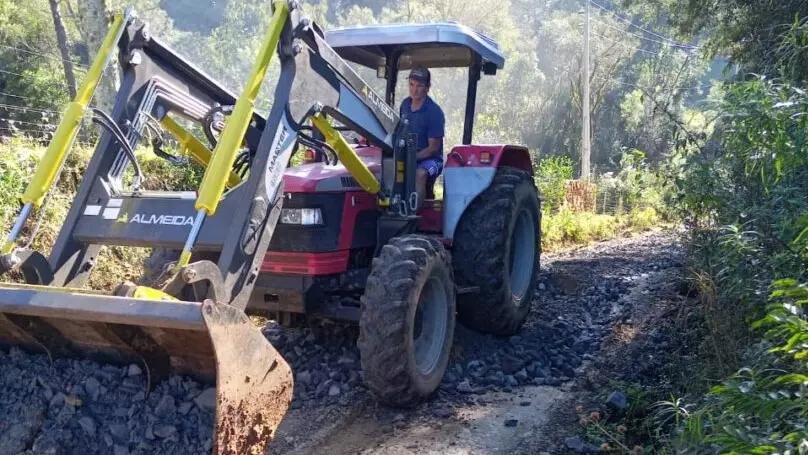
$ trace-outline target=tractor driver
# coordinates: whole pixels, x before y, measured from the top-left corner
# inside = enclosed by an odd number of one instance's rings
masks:
[[[431,84],[431,75],[427,68],[420,67],[412,70],[409,76],[409,96],[402,101],[400,108],[400,117],[409,121],[408,127],[411,134],[415,134],[417,150],[416,189],[418,196],[419,210],[423,205],[428,181],[434,181],[443,170],[443,141],[445,125],[445,118],[442,109],[428,95]]]

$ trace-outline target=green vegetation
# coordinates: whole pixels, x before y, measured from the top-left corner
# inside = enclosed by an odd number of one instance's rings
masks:
[[[808,155],[805,150],[807,94],[799,88],[759,78],[728,87],[723,101],[717,108],[725,118],[715,132],[712,142],[699,152],[689,154],[681,185],[681,206],[691,227],[693,286],[698,289],[706,325],[702,386],[709,385],[708,377],[729,377],[690,406],[670,443],[694,452],[713,446],[738,453],[800,453],[806,449],[808,408],[803,393],[808,381],[805,359],[808,335],[806,280],[808,276],[808,239],[805,234],[808,221]]]
[[[549,156],[539,161],[536,166],[536,183],[544,199],[542,209],[543,214],[541,238],[543,251],[550,251],[569,246],[587,244],[591,242],[629,235],[655,228],[673,220],[663,201],[670,196],[671,185],[666,185],[666,180],[648,164],[643,153],[632,149],[624,152],[617,175],[602,175],[594,181],[596,194],[594,211],[576,211],[567,205],[567,182],[572,179],[574,163],[567,156]]]
[[[583,35],[578,0],[553,0],[539,4],[524,0],[504,0],[494,9],[485,1],[390,0],[313,0],[304,2],[305,11],[326,29],[359,24],[454,20],[494,37],[506,56],[506,67],[495,76],[484,76],[479,86],[474,141],[478,143],[510,143],[527,145],[538,162],[539,157],[568,156],[574,164],[573,176],[578,174],[581,122],[581,91],[580,64]],[[705,73],[709,63],[696,62],[684,51],[662,46],[648,46],[639,38],[619,32],[625,24],[605,11],[593,9],[593,32],[600,36],[592,44],[592,164],[597,174],[618,170],[622,146],[644,151],[651,166],[666,161],[677,128],[675,118],[685,116],[691,104],[707,96],[701,87],[672,93],[665,87],[694,85]],[[77,81],[82,82],[84,68],[94,56],[95,45],[84,25],[90,15],[104,16],[99,10],[119,11],[130,3],[150,26],[151,32],[233,91],[242,90],[271,12],[266,3],[249,0],[227,0],[201,6],[190,0],[165,1],[151,0],[78,0],[60,3],[67,36],[67,45]],[[0,73],[0,91],[16,96],[0,96],[0,118],[18,122],[12,126],[0,121],[0,135],[11,133],[39,137],[54,124],[69,95],[47,0],[19,2],[0,0],[0,68],[10,73]],[[463,69],[434,69],[432,94],[446,111],[448,144],[460,143],[467,76]],[[280,71],[274,59],[257,105],[265,113],[272,101],[272,89]],[[378,90],[383,90],[383,82],[374,72],[363,69],[359,73]],[[406,78],[399,78],[398,100],[406,94]],[[116,75],[110,70],[104,80],[111,83]],[[100,106],[109,106],[109,99],[98,99]]]
[[[542,251],[552,251],[563,247],[577,245],[585,245],[592,242],[630,235],[655,228],[661,226],[661,220],[653,208],[649,207],[644,209],[636,209],[626,214],[619,215],[599,214],[588,212],[574,212],[564,208],[558,214],[545,215],[542,220]]]
[[[642,422],[627,416],[615,423],[628,427],[629,437],[644,442],[644,453],[743,454],[808,454],[808,401],[805,396],[808,379],[808,155],[806,74],[804,65],[805,9],[795,2],[740,2],[733,0],[705,2],[631,1],[633,6],[654,4],[647,14],[667,13],[684,37],[697,32],[709,35],[705,45],[714,55],[727,55],[739,67],[737,79],[715,91],[700,113],[685,121],[671,162],[676,165],[664,171],[676,183],[670,206],[689,229],[686,237],[689,254],[687,280],[696,302],[679,310],[689,321],[681,322],[679,337],[695,341],[687,354],[693,361],[671,366],[671,384],[642,384],[646,414]],[[630,453],[627,448],[613,445],[613,453]],[[606,433],[590,425],[602,438]]]
[[[700,89],[668,96],[662,87],[689,84],[701,78],[708,65],[691,62],[685,52],[660,46],[651,55],[640,39],[619,33],[620,20],[604,11],[593,10],[593,31],[602,37],[592,45],[592,103],[593,141],[592,164],[598,176],[611,172],[616,177],[596,182],[620,204],[600,213],[573,213],[561,208],[565,182],[578,174],[581,120],[580,51],[583,37],[578,9],[571,0],[554,0],[539,6],[524,0],[507,0],[492,11],[489,3],[481,1],[389,0],[314,0],[303,4],[307,13],[327,29],[358,24],[454,20],[496,38],[506,58],[506,67],[494,77],[484,76],[479,87],[474,141],[478,143],[512,143],[528,145],[539,168],[539,185],[547,198],[543,244],[549,249],[601,239],[653,226],[665,207],[634,203],[640,195],[629,196],[631,184],[648,190],[662,187],[647,181],[632,183],[623,162],[624,149],[641,150],[648,171],[666,160],[677,124],[673,116],[689,113],[688,103],[705,95]],[[236,93],[242,89],[271,13],[265,3],[242,0],[229,0],[201,7],[188,0],[165,2],[157,0],[80,0],[59,3],[67,42],[58,41],[48,0],[21,2],[0,0],[0,105],[0,136],[31,137],[46,143],[70,94],[59,46],[64,43],[78,85],[97,49],[99,25],[90,19],[133,5],[142,19],[149,22],[151,32]],[[463,69],[434,69],[432,94],[447,113],[447,146],[460,142],[467,75]],[[199,168],[175,178],[172,166],[161,160],[149,160],[143,165],[151,185],[164,189],[169,182],[188,189],[199,176]],[[12,181],[8,194],[19,194],[32,162],[14,163],[18,153],[3,156],[3,173]],[[272,101],[272,88],[280,72],[274,59],[258,102],[259,112],[266,112]],[[108,70],[94,104],[109,108],[109,88],[118,76],[114,67]],[[359,68],[360,74],[380,92],[384,83],[372,72]],[[86,121],[82,143],[91,143],[95,136],[95,126]],[[0,215],[6,227],[17,207],[5,205]],[[406,78],[399,78],[398,100],[406,94]],[[654,103],[664,103],[668,115],[658,115]],[[68,203],[57,193],[56,213]]]
[[[305,4],[306,12],[327,29],[358,24],[454,20],[495,37],[506,57],[506,67],[496,77],[484,77],[479,88],[474,142],[523,144],[530,149],[537,169],[536,182],[543,195],[542,247],[545,251],[645,230],[667,223],[684,223],[689,257],[687,280],[695,308],[683,308],[689,330],[681,336],[697,339],[686,366],[671,365],[671,376],[680,378],[665,389],[679,396],[664,396],[657,385],[633,386],[632,409],[624,422],[605,424],[598,416],[580,415],[590,432],[610,435],[612,452],[631,453],[638,442],[646,453],[808,453],[808,364],[808,96],[805,85],[808,80],[808,9],[798,0],[755,2],[736,0],[623,0],[592,8],[591,100],[593,181],[596,191],[594,211],[573,211],[567,202],[567,182],[579,176],[582,95],[580,2],[575,0],[502,0],[495,8],[481,0],[314,0]],[[7,229],[19,207],[12,195],[20,195],[42,146],[21,137],[46,140],[69,94],[48,0],[0,1],[0,136],[14,138],[0,148],[0,193],[0,225]],[[193,1],[132,0],[141,17],[151,23],[152,32],[235,92],[242,88],[270,15],[266,2],[227,0],[202,8]],[[130,4],[121,0],[78,0],[60,3],[67,39],[66,46],[78,82],[96,49],[87,19]],[[33,245],[46,250],[53,241],[86,162],[86,148],[71,154]],[[436,69],[432,93],[447,113],[447,145],[458,143],[462,129],[466,71]],[[153,187],[190,188],[199,177],[200,168],[179,169],[143,150],[144,166]],[[114,247],[105,253],[104,276],[130,276],[144,252]],[[279,67],[273,62],[257,108],[264,112],[270,104]],[[359,73],[379,91],[383,84],[372,71]],[[406,78],[399,78],[398,99],[405,93]],[[624,13],[620,18],[604,10],[615,8]],[[110,102],[101,91],[99,105]]]
[[[86,147],[75,147],[68,156],[61,174],[47,203],[39,212],[35,212],[26,225],[19,242],[23,245],[31,241],[31,247],[39,251],[48,252],[54,243],[89,161],[93,149]],[[19,199],[40,158],[45,153],[45,146],[26,139],[14,138],[9,143],[0,145],[0,193],[10,196],[0,199],[0,221],[6,230],[11,226],[20,209]],[[149,251],[145,249],[122,247],[103,247],[96,268],[91,276],[89,287],[107,290],[124,279],[134,279],[141,275],[141,265]],[[171,189],[180,190],[197,188],[202,174],[202,168],[192,163],[186,166],[173,165],[144,149],[136,150],[143,172],[149,177],[143,182],[144,188],[152,190]],[[37,228],[37,218],[43,219]]]
[[[573,178],[574,167],[574,163],[568,156],[558,155],[553,155],[540,160],[538,164],[537,174],[535,179],[540,193],[544,199],[543,204],[543,211],[548,214],[560,209],[563,204],[566,193],[566,183]]]

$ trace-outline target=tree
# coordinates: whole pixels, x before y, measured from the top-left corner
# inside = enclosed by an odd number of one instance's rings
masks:
[[[57,117],[69,95],[64,77],[63,59],[54,51],[57,47],[52,17],[47,0],[33,0],[24,2],[0,1],[0,93],[0,123],[0,135],[21,134],[38,136],[56,122]]]
[[[62,59],[67,86],[70,94],[70,99],[75,98],[77,90],[75,76],[73,70],[73,65],[70,57],[67,40],[67,34],[62,19],[58,0],[49,0],[50,8],[53,19],[58,46]]]
[[[92,62],[100,48],[108,32],[109,24],[106,0],[78,0],[78,18],[78,29],[87,48],[88,54],[87,58],[88,62]],[[111,111],[117,91],[119,76],[119,72],[115,57],[109,63],[97,87],[94,98],[94,104]]]
[[[743,74],[750,73],[763,74],[772,77],[780,77],[800,85],[808,81],[808,26],[805,19],[808,14],[808,4],[800,0],[755,1],[737,0],[688,0],[684,2],[669,0],[623,0],[623,5],[638,10],[642,7],[650,15],[666,17],[681,35],[687,37],[705,37],[704,47],[710,57],[729,56],[732,64],[741,65]]]

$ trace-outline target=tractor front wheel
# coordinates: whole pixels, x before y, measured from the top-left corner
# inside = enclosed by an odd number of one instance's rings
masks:
[[[432,394],[440,384],[448,364],[455,329],[455,291],[449,254],[438,240],[422,236],[412,235],[392,239],[383,247],[379,256],[373,260],[372,268],[361,302],[360,333],[358,342],[364,379],[374,397],[385,404],[397,406],[413,406]]]
[[[529,312],[536,285],[536,278],[540,254],[540,204],[536,187],[530,174],[523,170],[504,166],[498,170],[490,186],[475,199],[467,209],[460,222],[455,233],[452,252],[455,276],[459,287],[479,287],[479,292],[458,295],[458,317],[461,323],[474,330],[499,335],[513,335],[519,331]]]

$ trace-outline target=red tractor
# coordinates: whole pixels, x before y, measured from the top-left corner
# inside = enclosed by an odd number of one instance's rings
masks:
[[[0,282],[0,347],[13,346],[54,357],[84,357],[105,363],[142,365],[152,386],[178,373],[216,386],[216,453],[254,453],[271,439],[293,396],[291,368],[247,316],[247,311],[311,315],[360,323],[359,347],[364,380],[377,399],[390,404],[411,405],[430,395],[440,383],[448,364],[456,318],[471,329],[505,336],[518,332],[529,311],[539,265],[540,201],[527,148],[507,145],[471,145],[477,84],[482,74],[495,74],[505,61],[493,40],[454,23],[360,27],[326,32],[305,16],[297,0],[274,0],[268,29],[242,93],[238,97],[158,39],[130,8],[118,15],[21,198],[22,208],[0,248],[0,276],[17,271],[15,282]],[[468,67],[469,78],[462,144],[448,152],[443,177],[443,199],[417,200],[415,147],[406,118],[401,120],[394,105],[397,74],[414,67]],[[102,131],[49,254],[19,243],[31,215],[40,216],[86,113]],[[143,274],[108,289],[86,289],[104,245],[152,249]],[[134,150],[149,136],[156,155],[181,168],[192,160],[205,169],[195,190],[154,189]],[[90,104],[99,80],[115,54],[121,75],[114,105],[109,113]],[[253,109],[272,58],[281,66],[267,117]],[[385,97],[376,94],[349,62],[370,69],[386,80]],[[294,153],[310,151],[313,161],[289,168]],[[364,138],[351,146],[341,132]],[[162,147],[172,136],[178,147]]]
[[[247,308],[272,312],[284,321],[296,313],[360,323],[359,347],[365,382],[379,400],[401,406],[415,403],[432,393],[440,383],[448,363],[455,326],[455,313],[462,324],[477,331],[501,335],[517,334],[527,316],[535,290],[540,254],[540,200],[534,181],[529,149],[514,145],[471,145],[478,80],[482,74],[492,75],[504,66],[504,58],[494,40],[453,22],[421,25],[385,25],[348,28],[325,32],[327,43],[345,60],[370,69],[386,79],[385,104],[397,112],[395,91],[399,72],[418,67],[467,67],[469,74],[462,144],[452,148],[444,160],[443,199],[434,199],[434,181],[428,182],[427,199],[420,210],[414,198],[414,159],[396,165],[386,163],[382,149],[357,136],[352,147],[356,155],[378,180],[395,181],[399,188],[391,204],[407,217],[386,218],[376,195],[364,190],[353,176],[350,165],[331,159],[329,151],[315,145],[306,150],[306,164],[285,170],[283,209]]]

